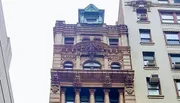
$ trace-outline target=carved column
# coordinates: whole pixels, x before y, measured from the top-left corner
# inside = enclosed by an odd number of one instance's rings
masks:
[[[75,103],[80,103],[80,89],[75,89]]]
[[[80,69],[80,55],[77,55],[76,58],[76,68],[74,69]]]
[[[118,90],[119,92],[119,103],[124,103],[124,101],[123,90]]]
[[[65,96],[66,88],[62,88],[61,91],[61,102],[59,103],[66,103],[66,97]]]
[[[104,69],[107,70],[108,68],[108,57],[106,57],[108,56],[104,57]]]
[[[95,103],[95,96],[94,98],[95,89],[89,89],[90,95],[89,103]]]
[[[109,94],[110,90],[108,89],[104,89],[104,103],[110,103]]]

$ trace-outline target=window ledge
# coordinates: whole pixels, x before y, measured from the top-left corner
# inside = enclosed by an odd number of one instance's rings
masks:
[[[164,99],[164,95],[148,95],[148,98],[151,99]]]
[[[140,42],[141,45],[146,45],[151,46],[155,44],[154,42]]]
[[[137,20],[137,23],[146,24],[150,24],[150,21],[149,20],[145,21]]]
[[[171,47],[180,48],[180,44],[166,44],[167,47]]]
[[[146,70],[158,70],[160,68],[155,66],[154,67],[152,66],[144,66],[146,67],[142,67]]]

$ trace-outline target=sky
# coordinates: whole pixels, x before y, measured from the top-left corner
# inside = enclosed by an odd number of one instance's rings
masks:
[[[12,59],[10,69],[10,75],[13,93],[15,103],[49,103],[50,83],[50,69],[52,68],[53,48],[53,29],[56,20],[64,20],[68,23],[72,24],[78,22],[78,8],[84,8],[91,3],[95,5],[101,9],[105,9],[105,23],[114,25],[117,20],[118,16],[118,4],[119,0],[2,0],[3,7],[6,25],[7,33],[11,40],[12,54]]]

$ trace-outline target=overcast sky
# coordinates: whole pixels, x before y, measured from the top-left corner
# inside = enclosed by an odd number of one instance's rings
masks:
[[[15,103],[49,103],[50,83],[50,70],[52,66],[53,46],[53,27],[56,20],[64,20],[68,23],[78,23],[78,8],[85,8],[88,4],[92,3],[96,5],[99,9],[105,9],[105,23],[109,24],[113,24],[117,21],[118,13],[118,4],[119,0],[2,0],[3,6],[6,25],[7,33],[11,40],[12,52],[12,58],[10,70],[10,74]]]

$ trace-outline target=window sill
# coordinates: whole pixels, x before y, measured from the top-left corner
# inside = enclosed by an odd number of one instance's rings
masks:
[[[141,45],[146,45],[151,46],[155,44],[154,42],[140,42]]]
[[[145,21],[137,20],[137,23],[146,24],[150,24],[150,21],[146,20],[148,21]]]
[[[145,70],[158,70],[159,68],[160,67],[152,66],[147,66],[143,67],[144,69]]]
[[[170,47],[176,48],[180,48],[180,44],[166,44],[167,47],[172,48]]]
[[[148,95],[148,98],[151,99],[164,99],[164,95]]]

